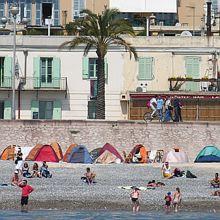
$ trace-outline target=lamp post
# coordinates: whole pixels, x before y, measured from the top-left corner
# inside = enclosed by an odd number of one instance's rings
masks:
[[[15,4],[11,7],[10,11],[13,17],[13,63],[12,80],[12,120],[14,120],[16,119],[15,102],[15,80],[16,64],[16,17],[19,12],[19,9],[17,5]]]

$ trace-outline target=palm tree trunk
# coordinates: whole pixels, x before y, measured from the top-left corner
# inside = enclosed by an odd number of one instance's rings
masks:
[[[104,57],[98,56],[98,60],[97,67],[98,68],[97,75],[97,88],[98,86],[97,93],[96,112],[96,119],[105,119],[105,72]]]

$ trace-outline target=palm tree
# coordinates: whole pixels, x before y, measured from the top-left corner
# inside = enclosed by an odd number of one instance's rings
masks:
[[[134,31],[131,25],[127,20],[119,18],[119,11],[116,9],[105,9],[101,15],[92,13],[90,10],[85,10],[81,11],[86,15],[81,19],[79,19],[74,22],[75,28],[80,30],[80,36],[76,36],[70,41],[64,42],[60,47],[68,46],[70,50],[81,44],[85,44],[84,55],[85,57],[92,48],[96,50],[97,58],[97,90],[96,113],[96,119],[105,119],[105,70],[104,59],[110,46],[113,45],[119,45],[124,47],[126,51],[130,52],[130,59],[133,53],[135,59],[137,59],[137,55],[134,47],[124,39],[123,39],[122,35],[126,35],[135,36]]]

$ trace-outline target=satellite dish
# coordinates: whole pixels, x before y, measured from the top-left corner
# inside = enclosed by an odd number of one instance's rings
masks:
[[[187,37],[191,37],[192,35],[193,34],[189,31],[183,31],[180,35],[180,36]]]

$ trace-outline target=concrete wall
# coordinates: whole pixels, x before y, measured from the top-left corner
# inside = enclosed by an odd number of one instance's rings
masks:
[[[134,145],[140,143],[146,146],[150,149],[162,149],[167,150],[176,146],[180,147],[186,151],[192,162],[200,150],[207,145],[214,145],[220,148],[220,123],[181,123],[163,124],[155,123],[147,124],[139,122],[117,121],[0,121],[0,148],[1,152],[7,145],[16,144],[22,146],[34,146],[38,143],[44,144],[53,142],[55,141],[59,143],[64,151],[72,143],[83,144],[87,146],[89,150],[99,147],[102,147],[107,141],[113,145],[121,152],[125,149],[128,153]]]

